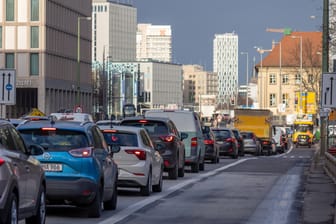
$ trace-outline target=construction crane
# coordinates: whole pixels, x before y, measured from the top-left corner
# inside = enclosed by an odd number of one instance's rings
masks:
[[[274,32],[283,33],[285,35],[290,35],[292,31],[292,29],[290,28],[277,28],[279,29],[275,28],[267,28],[266,31],[269,32]]]

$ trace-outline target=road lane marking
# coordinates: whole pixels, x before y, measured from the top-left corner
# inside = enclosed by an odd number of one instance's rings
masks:
[[[211,176],[215,175],[220,172],[229,168],[237,165],[246,161],[258,158],[254,157],[253,158],[249,158],[241,159],[235,162],[216,169],[214,170],[209,171],[203,174],[198,175],[192,178],[193,179],[186,180],[182,182],[167,189],[166,191],[162,192],[158,195],[152,195],[147,198],[129,206],[124,209],[113,214],[111,217],[104,220],[98,223],[99,224],[114,224],[119,222],[146,206],[166,197],[175,192],[189,185],[193,184]]]

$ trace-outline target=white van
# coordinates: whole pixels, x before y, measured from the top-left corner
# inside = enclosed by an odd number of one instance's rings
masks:
[[[179,110],[149,110],[145,112],[145,117],[163,117],[170,118],[174,123],[179,132],[184,132],[188,134],[188,137],[182,141],[185,143],[185,165],[191,165],[191,172],[199,172],[199,170],[204,170],[205,147],[203,134],[202,131],[200,119],[197,113],[191,111]]]

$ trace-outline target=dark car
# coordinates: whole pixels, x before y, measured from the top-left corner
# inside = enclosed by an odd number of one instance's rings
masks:
[[[223,156],[227,155],[230,156],[235,159],[238,158],[238,143],[232,130],[228,128],[212,128],[211,131],[214,136],[214,147],[218,149],[219,151],[219,155]]]
[[[164,171],[168,172],[168,177],[171,179],[175,179],[178,177],[184,177],[185,151],[185,147],[183,141],[183,139],[187,138],[187,134],[182,132],[181,134],[177,129],[173,121],[168,118],[150,117],[143,118],[141,117],[131,117],[123,119],[120,123],[121,126],[129,126],[142,127],[146,129],[150,137],[154,143],[163,143],[164,147],[161,147],[159,151],[164,161]]]
[[[18,223],[18,220],[25,219],[27,224],[44,224],[46,217],[45,199],[46,185],[45,175],[38,160],[33,157],[43,153],[42,147],[34,145],[28,148],[26,147],[24,142],[20,135],[13,125],[6,121],[2,120],[0,122],[0,223]]]
[[[21,134],[25,141],[26,145],[41,145],[45,150],[44,154],[36,157],[40,162],[45,171],[47,191],[46,196],[48,204],[63,205],[73,205],[88,208],[88,217],[100,217],[102,210],[102,203],[107,211],[116,209],[117,199],[117,188],[118,168],[112,157],[113,153],[111,148],[108,147],[102,134],[98,126],[92,122],[88,121],[83,122],[77,121],[44,120],[36,121],[27,120],[26,122],[20,124],[17,128]],[[115,147],[113,152],[117,152],[121,148]]]
[[[242,136],[239,130],[237,129],[232,129],[232,131],[234,134],[238,142],[238,146],[239,150],[238,149],[239,153],[239,156],[244,156],[245,152],[244,151],[244,141]]]
[[[212,133],[210,131],[210,127],[206,126],[204,126],[203,128],[202,126],[204,140],[205,148],[205,160],[211,160],[212,163],[219,163],[220,158],[219,155],[219,151],[217,147],[214,147],[214,137]]]
[[[261,144],[258,138],[255,134],[254,132],[244,131],[245,132],[241,132],[242,138],[243,136],[244,146],[244,152],[250,154],[254,154],[252,155],[259,156],[261,153]]]

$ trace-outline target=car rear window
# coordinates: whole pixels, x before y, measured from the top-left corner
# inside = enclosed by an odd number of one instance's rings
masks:
[[[230,132],[226,130],[213,130],[213,134],[214,134],[216,140],[219,140],[228,138],[232,137],[230,135]]]
[[[253,138],[253,134],[251,133],[242,133],[240,134],[244,137],[242,138],[248,139],[252,139]]]
[[[119,132],[110,133],[112,132],[104,132],[104,136],[105,140],[109,145],[113,144],[117,144],[121,146],[132,146],[137,147],[138,145],[137,135],[135,133],[123,132],[117,131]]]
[[[198,129],[197,128],[195,124],[195,119],[193,114],[191,113],[170,112],[157,112],[147,111],[146,114],[147,117],[166,117],[173,121],[177,129],[181,132],[196,132],[194,131]]]
[[[133,121],[129,120],[127,121],[123,121],[122,120],[121,125],[128,126],[140,127],[146,129],[149,135],[167,135],[168,133],[168,129],[167,125],[163,122],[159,121],[151,121],[147,120]]]
[[[89,147],[89,143],[87,137],[83,132],[68,130],[58,129],[54,130],[32,129],[30,130],[20,130],[20,132],[27,145],[38,144],[36,145],[41,145],[44,149],[48,150],[59,151],[66,151],[72,149]]]

